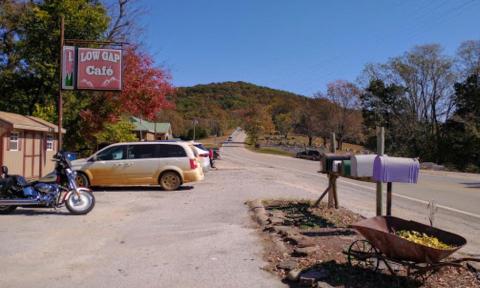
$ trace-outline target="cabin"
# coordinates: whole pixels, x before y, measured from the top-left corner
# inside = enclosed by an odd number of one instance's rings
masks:
[[[171,124],[170,123],[152,122],[147,121],[137,117],[130,117],[130,122],[135,126],[134,131],[139,141],[167,140],[173,139]]]
[[[21,175],[27,178],[36,178],[44,176],[53,171],[55,166],[52,160],[53,156],[57,151],[58,135],[58,126],[42,119],[35,117],[0,111],[0,164],[7,166],[9,170],[9,174],[14,174]],[[61,129],[64,135],[66,129]]]

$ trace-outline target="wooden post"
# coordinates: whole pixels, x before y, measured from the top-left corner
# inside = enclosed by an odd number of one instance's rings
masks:
[[[386,214],[387,216],[391,216],[392,198],[392,182],[388,182],[387,185],[387,201],[386,206],[387,204],[386,210]]]
[[[383,192],[382,189],[383,189],[381,181],[377,181],[376,184],[376,215],[381,217],[382,213],[382,196]],[[377,127],[377,155],[382,156],[384,153],[384,127]]]
[[[336,137],[334,132],[332,133],[331,134],[330,145],[330,149],[331,153],[336,153],[336,149],[337,149],[336,145],[337,145],[336,141]]]
[[[337,176],[332,174],[329,174],[329,184],[330,188],[328,194],[328,207],[330,208],[334,208],[332,207],[338,208],[338,199],[336,185]],[[336,138],[335,133],[331,133],[331,146],[330,148],[332,153],[336,153]]]
[[[63,113],[62,80],[63,58],[64,33],[64,15],[61,15],[60,32],[60,58],[59,65],[60,63],[59,71],[60,79],[59,83],[58,106],[58,133],[57,152],[62,151],[63,141],[62,129],[63,123]]]

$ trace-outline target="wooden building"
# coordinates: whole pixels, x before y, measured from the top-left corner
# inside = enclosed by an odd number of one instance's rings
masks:
[[[173,138],[172,131],[170,123],[151,122],[132,116],[130,119],[131,123],[135,126],[134,131],[140,141],[166,140],[169,140]]]
[[[27,178],[34,178],[43,176],[53,171],[55,165],[51,160],[53,156],[57,151],[57,143],[58,129],[56,125],[35,117],[0,111],[0,164],[9,167],[9,174],[15,174],[22,175]],[[61,133],[65,133],[64,129]]]

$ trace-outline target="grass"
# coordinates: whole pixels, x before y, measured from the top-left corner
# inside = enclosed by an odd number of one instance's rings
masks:
[[[294,157],[295,155],[294,153],[288,152],[277,148],[269,147],[254,148],[252,145],[246,145],[246,148],[254,152],[266,154],[278,155],[283,156]]]
[[[195,140],[201,143],[207,148],[218,148],[222,145],[224,141],[226,141],[229,136],[233,133],[234,129],[231,129],[226,131],[225,135],[216,137],[209,137]]]
[[[281,141],[285,143],[287,142],[291,144],[295,144],[300,146],[309,144],[308,143],[308,137],[302,135],[292,134],[290,135],[289,135],[287,140],[286,140],[282,137],[278,136],[274,136],[264,135],[261,140],[262,141],[259,142],[264,143],[266,137],[270,137],[273,142],[277,142],[281,140]],[[348,151],[356,153],[360,153],[362,151],[366,148],[360,145],[359,145],[347,143],[344,142],[342,145],[342,151]],[[317,147],[319,147],[323,146],[323,139],[322,139],[318,137],[314,137],[313,142],[312,144]]]

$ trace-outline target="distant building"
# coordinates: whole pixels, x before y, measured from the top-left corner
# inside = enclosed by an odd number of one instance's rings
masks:
[[[42,119],[35,117],[0,111],[0,164],[9,167],[9,174],[13,174],[22,175],[27,178],[34,178],[46,175],[54,170],[54,164],[51,160],[57,151],[58,128],[57,125],[50,123]],[[62,133],[67,132],[63,128]]]
[[[154,140],[169,140],[173,138],[172,131],[170,123],[159,123],[151,122],[132,116],[130,119],[131,123],[135,126],[134,131],[140,141],[145,141],[145,140],[149,141]]]

